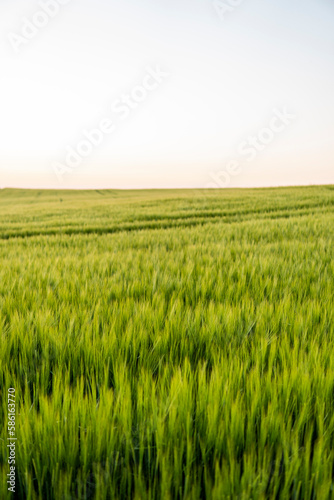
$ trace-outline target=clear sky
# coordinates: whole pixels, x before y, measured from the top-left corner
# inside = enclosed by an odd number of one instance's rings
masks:
[[[0,9],[0,186],[35,187],[115,188],[260,186],[334,183],[334,5],[332,0],[223,0],[216,2],[207,0],[1,0]],[[102,124],[108,132],[90,133]]]

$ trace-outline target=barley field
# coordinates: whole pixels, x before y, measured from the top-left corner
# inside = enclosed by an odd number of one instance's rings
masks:
[[[285,499],[318,500],[334,498],[334,186],[321,187],[201,191],[0,191],[0,384],[1,392],[0,423],[0,498],[38,500],[110,499],[159,500]],[[16,388],[16,494],[8,492],[7,388]]]

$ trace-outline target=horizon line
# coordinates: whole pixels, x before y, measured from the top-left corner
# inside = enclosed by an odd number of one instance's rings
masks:
[[[199,187],[171,187],[137,188],[130,187],[128,188],[99,187],[93,188],[87,188],[65,187],[58,188],[56,187],[22,187],[8,186],[0,187],[1,191],[9,190],[28,191],[101,191],[119,191],[123,192],[130,191],[208,191],[212,192],[221,191],[244,190],[251,189],[251,190],[264,189],[302,188],[323,187],[334,187],[334,183],[323,183],[319,184],[296,184],[286,185],[264,186],[251,186],[229,187],[219,187],[215,188]]]

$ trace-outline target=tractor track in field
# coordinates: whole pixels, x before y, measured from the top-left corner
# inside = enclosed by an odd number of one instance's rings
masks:
[[[141,223],[140,219],[132,223],[120,224],[113,226],[88,227],[84,228],[72,227],[54,228],[43,230],[35,230],[0,232],[0,240],[8,240],[18,238],[22,239],[35,237],[62,236],[90,235],[94,234],[98,235],[113,234],[125,232],[152,230],[166,230],[176,228],[189,228],[198,226],[202,226],[206,224],[221,223],[229,224],[246,222],[250,220],[273,220],[278,219],[302,217],[319,213],[323,213],[324,209],[328,209],[328,205],[306,207],[292,210],[287,208],[276,210],[269,209],[264,212],[257,210],[245,212],[225,213],[212,213],[205,217],[203,213],[177,217],[168,216],[162,219],[153,218]],[[240,216],[246,215],[245,218]]]

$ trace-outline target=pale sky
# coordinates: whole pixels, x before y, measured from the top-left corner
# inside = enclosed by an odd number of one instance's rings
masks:
[[[0,187],[104,188],[235,187],[334,183],[334,3],[330,0],[222,0],[215,5],[212,0],[1,0],[0,9]],[[102,125],[109,132],[89,133]]]

